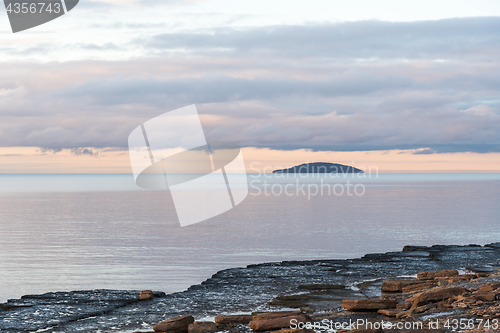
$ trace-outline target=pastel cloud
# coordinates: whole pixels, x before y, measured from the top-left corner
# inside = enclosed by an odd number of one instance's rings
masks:
[[[128,134],[140,123],[166,111],[189,104],[198,104],[208,139],[236,142],[242,146],[289,150],[299,149],[355,151],[428,148],[424,152],[500,152],[500,67],[498,63],[500,18],[484,17],[412,22],[396,22],[369,21],[244,28],[220,27],[211,31],[180,31],[131,37],[128,41],[65,44],[43,43],[29,47],[33,55],[44,52],[56,53],[63,48],[101,52],[135,49],[138,56],[119,60],[85,60],[41,63],[30,61],[0,63],[0,143],[4,146],[33,146],[76,149],[84,147],[126,147]],[[24,53],[27,49],[14,45],[3,47],[12,53]],[[433,155],[421,152],[415,155]]]

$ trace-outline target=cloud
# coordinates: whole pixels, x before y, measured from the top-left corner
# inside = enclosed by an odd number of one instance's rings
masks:
[[[213,75],[196,78],[185,78],[170,80],[120,79],[102,80],[92,81],[60,91],[56,96],[65,98],[84,99],[99,104],[109,105],[142,103],[149,104],[162,104],[166,102],[187,103],[212,103],[242,100],[266,100],[266,99],[309,96],[331,97],[340,96],[357,96],[376,92],[382,90],[397,90],[407,88],[412,84],[410,80],[401,77],[366,75],[357,76],[352,74],[326,79],[310,81],[289,79],[269,79],[257,78],[253,79],[237,78],[224,75]]]
[[[411,154],[416,155],[423,155],[436,154],[437,152],[436,150],[429,148],[424,148],[422,149],[418,149]]]
[[[24,61],[0,63],[0,146],[40,146],[52,149],[69,148],[80,154],[97,154],[102,147],[126,147],[129,132],[146,120],[170,110],[194,103],[198,104],[206,135],[210,140],[235,142],[242,146],[268,147],[276,149],[363,150],[414,149],[416,154],[468,151],[484,152],[500,151],[500,67],[498,60],[500,40],[497,36],[500,18],[468,18],[435,21],[400,23],[373,21],[234,29],[223,28],[208,32],[187,32],[163,34],[123,43],[74,43],[74,47],[95,49],[101,52],[118,48],[140,47],[149,53],[130,59],[108,61],[92,60],[41,63]],[[87,151],[79,147],[98,147]],[[58,45],[46,44],[52,49]]]
[[[159,34],[150,38],[137,40],[136,43],[150,49],[163,50],[181,50],[191,53],[227,54],[276,55],[283,58],[294,57],[313,57],[375,59],[461,59],[470,57],[496,60],[495,54],[499,51],[499,39],[496,31],[500,31],[500,18],[495,17],[475,18],[447,19],[435,21],[399,22],[366,21],[304,25],[259,27],[241,30],[233,28],[220,28],[207,32],[179,32]]]
[[[96,151],[91,150],[93,149],[83,148],[73,148],[72,150],[71,148],[71,153],[75,155],[80,155],[97,156],[99,153]]]

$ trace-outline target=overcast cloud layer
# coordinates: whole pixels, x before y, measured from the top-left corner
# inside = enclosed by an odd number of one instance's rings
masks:
[[[429,148],[426,153],[450,151],[500,151],[500,30],[500,17],[484,17],[411,22],[360,21],[356,22],[237,28],[220,26],[211,31],[187,30],[152,34],[145,32],[117,41],[111,40],[97,44],[75,41],[63,43],[35,42],[28,49],[24,46],[0,46],[0,52],[13,54],[29,52],[34,60],[0,62],[0,146],[36,146],[53,148],[102,147],[125,147],[131,130],[150,118],[175,108],[197,103],[209,139],[235,142],[243,146],[269,147],[280,149],[355,150]],[[118,60],[96,60],[84,59],[42,63],[36,60],[38,56],[52,55],[56,60],[58,52],[69,49],[75,52],[135,52],[133,56]],[[120,25],[112,25],[108,30],[123,29]]]

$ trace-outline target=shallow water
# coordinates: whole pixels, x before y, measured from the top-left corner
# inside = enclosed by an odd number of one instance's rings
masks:
[[[180,229],[169,192],[137,190],[130,175],[0,175],[0,301],[29,294],[53,291],[103,288],[116,289],[153,289],[167,292],[180,291],[207,278],[221,269],[271,261],[340,258],[353,258],[368,253],[399,250],[405,245],[492,243],[500,240],[499,206],[500,192],[500,178],[498,174],[424,174],[382,174],[370,179],[322,179],[327,184],[346,184],[347,180],[364,186],[364,195],[308,195],[294,191],[296,178],[261,177],[248,179],[253,182],[246,200],[234,209],[210,220]],[[264,193],[264,181],[274,184],[290,184],[290,196]],[[321,177],[300,178],[300,184],[319,184]]]

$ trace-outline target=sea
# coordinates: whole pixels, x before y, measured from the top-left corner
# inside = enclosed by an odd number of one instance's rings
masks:
[[[247,174],[249,193],[243,202],[225,213],[193,225],[181,227],[170,192],[158,190],[152,191],[139,188],[130,174],[0,174],[0,302],[30,294],[38,294],[47,292],[101,289],[138,290],[151,289],[170,293],[184,290],[207,279],[219,270],[259,263],[298,260],[358,258],[366,254],[401,250],[406,245],[457,244],[486,244],[500,241],[500,174],[475,173],[453,174],[407,174],[372,173],[363,175],[347,174],[333,176],[329,174]]]

